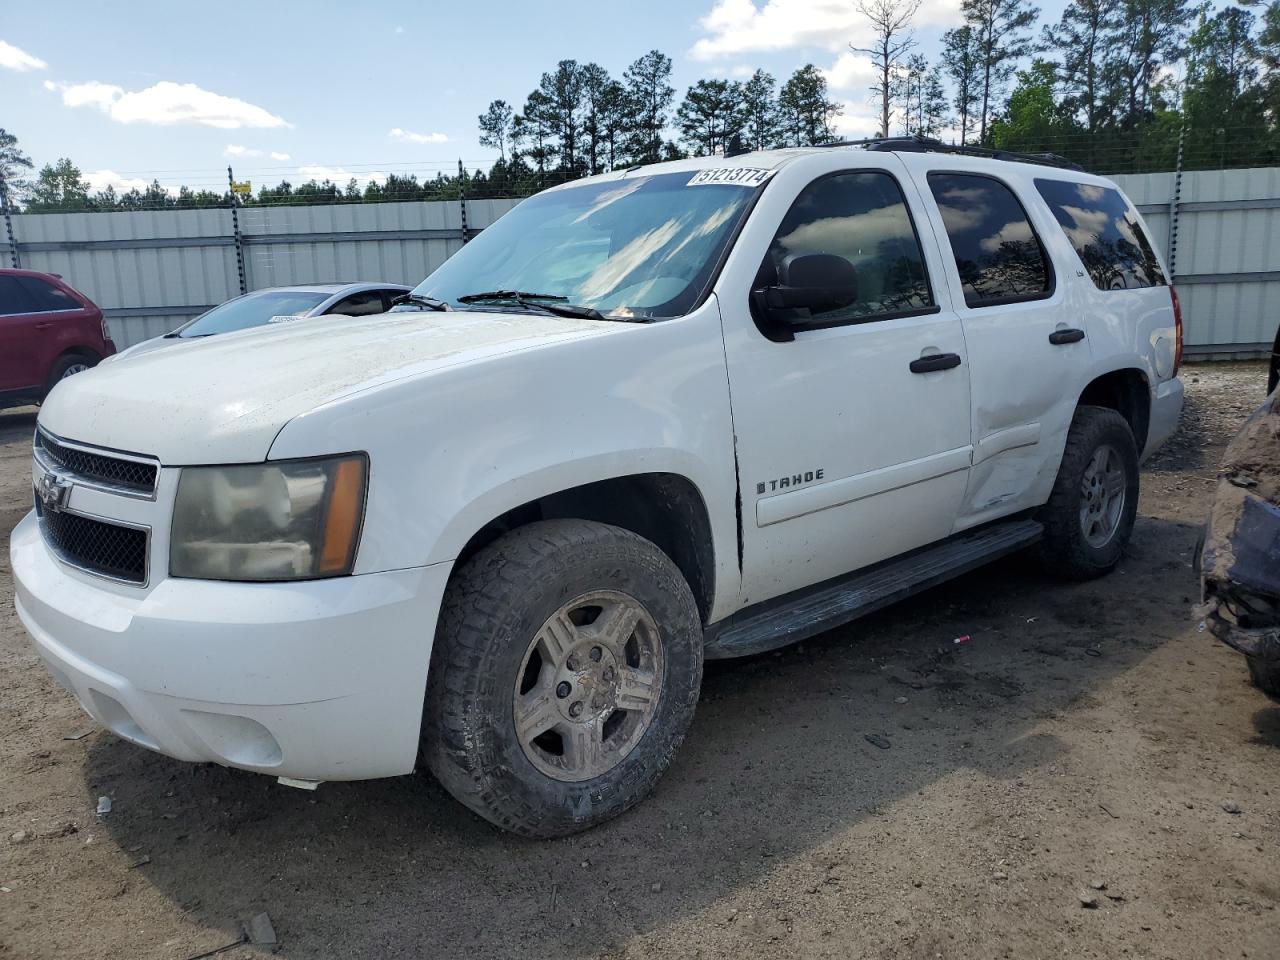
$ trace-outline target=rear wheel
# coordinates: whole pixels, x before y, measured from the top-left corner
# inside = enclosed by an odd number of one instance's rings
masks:
[[[1118,563],[1130,539],[1136,516],[1139,487],[1139,466],[1135,440],[1127,421],[1113,409],[1080,405],[1073,418],[1064,454],[1050,499],[1038,514],[1046,529],[1040,553],[1050,570],[1080,580],[1104,575]]]
[[[701,623],[691,591],[677,567],[654,544],[620,528],[576,519],[538,522],[500,538],[459,569],[447,593],[436,638],[424,714],[422,760],[459,801],[501,827],[532,837],[552,837],[583,830],[617,815],[645,797],[665,770],[691,722],[703,672]]]

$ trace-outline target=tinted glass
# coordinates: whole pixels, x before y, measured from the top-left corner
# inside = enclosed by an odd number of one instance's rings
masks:
[[[298,291],[263,291],[238,297],[210,310],[181,329],[177,335],[187,338],[219,334],[264,325],[278,318],[289,319],[307,314],[327,298],[330,294]]]
[[[373,315],[383,313],[385,309],[380,291],[368,291],[346,297],[325,313],[353,316]]]
[[[82,305],[63,290],[43,279],[34,277],[22,277],[17,280],[27,291],[35,302],[40,310],[49,311],[78,310],[82,309]]]
[[[1078,254],[1096,286],[1104,290],[1140,288],[1164,285],[1166,281],[1148,238],[1122,196],[1117,190],[1100,186],[1037,178],[1036,186]]]
[[[690,171],[587,183],[549,191],[526,200],[483,231],[419,285],[413,292],[458,305],[462,295],[500,290],[516,290],[564,297],[567,301],[618,316],[667,317],[683,315],[696,305],[741,217],[767,177],[727,182],[708,180],[703,173]]]
[[[11,315],[37,312],[39,308],[33,299],[19,283],[19,278],[12,276],[0,276],[0,315]]]
[[[899,185],[888,173],[869,172],[840,174],[815,181],[800,193],[778,229],[757,279],[757,287],[777,284],[777,267],[787,255],[814,253],[836,254],[851,262],[857,273],[857,300],[848,306],[812,316],[816,322],[828,323],[929,308],[933,303],[926,276],[921,249]]]
[[[928,180],[945,225],[967,304],[972,307],[1035,297],[1048,292],[1051,286],[1051,276],[1042,247],[1019,201],[1007,186],[989,177],[958,174],[930,174]]]

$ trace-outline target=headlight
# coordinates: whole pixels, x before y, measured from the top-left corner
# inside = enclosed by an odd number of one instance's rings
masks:
[[[170,574],[176,577],[242,581],[273,581],[321,578],[348,574],[352,570],[363,516],[367,470],[366,456],[357,454],[333,458],[270,462],[264,464],[183,468],[181,473],[173,516],[170,551]]]

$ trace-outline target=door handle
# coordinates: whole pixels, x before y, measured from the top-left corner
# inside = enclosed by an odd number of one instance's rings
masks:
[[[1075,343],[1082,341],[1085,337],[1085,332],[1077,328],[1067,328],[1056,330],[1049,334],[1049,343],[1056,345],[1061,345]]]
[[[946,370],[960,365],[962,361],[960,356],[955,353],[944,353],[924,356],[910,362],[909,369],[914,373],[925,373]]]

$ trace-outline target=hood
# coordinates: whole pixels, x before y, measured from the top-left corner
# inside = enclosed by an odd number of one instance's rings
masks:
[[[119,351],[104,362],[116,362],[123,359],[137,356],[183,343],[182,339],[163,335],[146,340]]]
[[[446,313],[406,312],[355,318],[341,316],[317,318],[306,323],[268,326],[173,344],[162,349],[127,355],[60,382],[47,398],[37,419],[43,427],[62,438],[157,457],[165,465],[263,461],[276,435],[289,420],[330,401],[400,378],[424,376],[442,368],[563,341],[612,334],[622,325],[541,315],[459,311]]]

